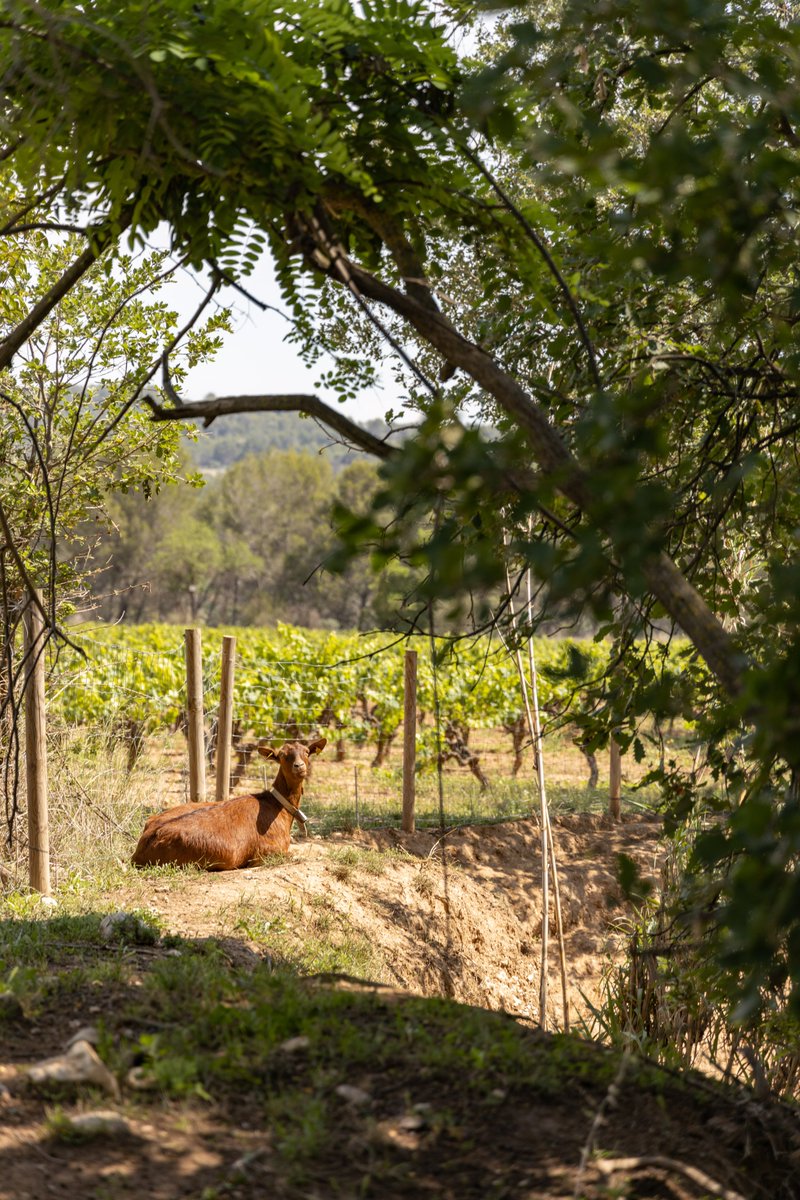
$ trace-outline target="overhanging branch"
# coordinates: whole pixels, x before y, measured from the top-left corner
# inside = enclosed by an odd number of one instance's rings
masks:
[[[433,313],[409,295],[384,282],[350,261],[349,269],[362,294],[385,305],[403,318],[453,365],[462,369],[496,399],[502,408],[516,419],[527,436],[543,475],[551,477],[561,494],[591,516],[595,504],[589,478],[543,410],[523,387],[496,363],[492,357],[461,334],[442,313]],[[718,619],[691,583],[665,552],[650,555],[640,568],[650,590],[692,641],[729,695],[736,696],[741,692],[744,661]]]
[[[151,396],[143,396],[150,409],[153,421],[202,420],[207,427],[215,418],[236,413],[275,412],[294,411],[304,413],[319,420],[342,436],[348,443],[384,461],[396,453],[396,446],[375,436],[314,395],[294,394],[277,395],[253,395],[231,396],[190,403],[184,402],[174,403],[168,407],[162,405]]]

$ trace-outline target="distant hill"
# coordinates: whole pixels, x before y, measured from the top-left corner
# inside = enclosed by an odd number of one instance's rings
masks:
[[[250,454],[259,454],[273,449],[304,451],[310,453],[323,452],[335,471],[339,471],[357,458],[360,452],[349,450],[334,439],[338,437],[313,420],[292,412],[266,413],[235,414],[217,419],[207,431],[200,428],[197,442],[186,440],[186,445],[199,470],[209,473],[221,471]],[[363,421],[363,427],[376,436],[383,437],[389,429],[381,419]]]

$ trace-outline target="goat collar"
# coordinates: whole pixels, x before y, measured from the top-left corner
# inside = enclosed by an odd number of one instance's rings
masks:
[[[294,805],[273,786],[269,788],[269,794],[278,801],[281,806],[296,820],[302,825],[305,833],[307,834],[308,817],[300,809]]]

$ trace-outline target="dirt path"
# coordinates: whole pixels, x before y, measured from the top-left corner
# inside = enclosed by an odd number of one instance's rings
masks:
[[[137,901],[157,913],[170,932],[191,937],[216,936],[239,939],[252,950],[266,942],[290,948],[306,938],[359,938],[373,950],[371,975],[425,996],[440,995],[529,1018],[538,1017],[541,924],[539,831],[534,820],[526,819],[491,826],[467,827],[448,834],[443,865],[438,835],[426,832],[407,835],[389,829],[298,841],[281,864],[190,878],[177,890],[155,879],[144,882]],[[658,874],[658,820],[633,819],[614,826],[606,817],[584,814],[560,817],[555,824],[572,1013],[587,1013],[586,999],[596,1002],[603,965],[620,949],[624,934],[619,927],[629,913],[616,881],[617,855],[622,851],[634,859],[645,877]],[[561,1024],[561,993],[557,949],[551,940],[548,1007],[555,1024]],[[372,850],[406,852],[379,857]],[[132,897],[120,895],[121,906]]]

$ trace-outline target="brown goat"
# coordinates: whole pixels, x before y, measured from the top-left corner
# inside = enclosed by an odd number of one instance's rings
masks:
[[[324,737],[307,744],[290,741],[276,750],[268,746],[258,746],[259,753],[265,758],[278,760],[278,772],[271,788],[256,795],[240,795],[221,802],[181,805],[149,817],[132,858],[133,864],[140,867],[165,864],[184,865],[195,864],[207,870],[232,870],[259,863],[267,854],[288,852],[293,819],[305,820],[299,810],[305,780],[308,774],[310,755],[320,753],[326,744]]]

